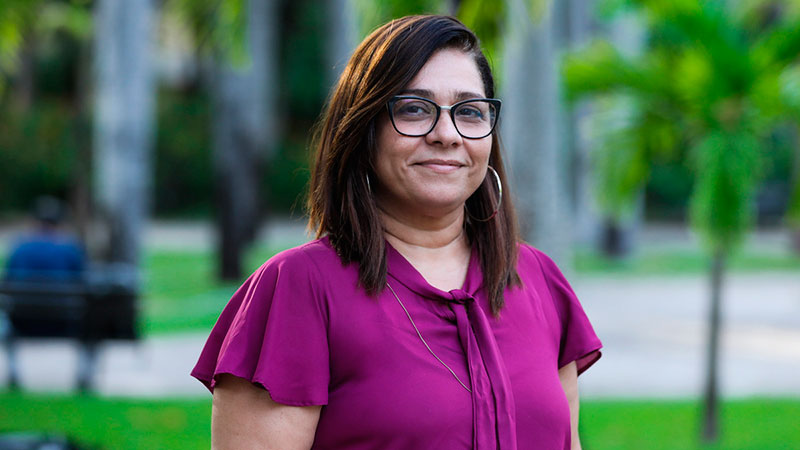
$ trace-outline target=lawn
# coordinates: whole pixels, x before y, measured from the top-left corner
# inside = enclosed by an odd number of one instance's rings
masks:
[[[722,441],[716,446],[701,446],[697,444],[699,411],[694,401],[624,401],[596,400],[584,401],[581,410],[581,431],[584,450],[626,449],[671,450],[688,449],[719,450],[787,450],[800,448],[800,429],[797,425],[800,417],[800,399],[746,399],[726,402],[722,408]],[[73,439],[90,448],[115,449],[209,449],[210,400],[138,400],[72,396],[58,396],[12,393],[0,393],[0,432],[33,430],[67,434]]]

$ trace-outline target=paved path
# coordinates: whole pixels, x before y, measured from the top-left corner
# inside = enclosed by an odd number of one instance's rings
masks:
[[[605,346],[603,358],[580,379],[583,396],[685,397],[698,395],[702,385],[706,314],[708,302],[708,284],[704,276],[661,278],[601,278],[591,277],[575,278],[573,285]],[[727,396],[782,395],[800,396],[800,273],[767,273],[728,276],[724,295],[724,327],[721,374],[722,394]],[[97,381],[99,392],[105,395],[136,396],[207,396],[204,386],[188,376],[205,339],[207,333],[154,336],[136,344],[106,344],[100,352]],[[78,353],[72,343],[61,341],[30,341],[22,345],[20,359],[23,387],[36,391],[66,391],[72,388]],[[199,241],[208,241],[208,229],[199,225],[195,229],[163,227],[149,238],[164,245],[192,245]],[[303,225],[292,225],[267,232],[270,237],[295,238]],[[6,380],[5,356],[0,350],[0,384]]]
[[[603,358],[581,378],[581,389],[586,396],[691,396],[700,394],[703,378],[709,290],[707,280],[701,277],[621,279],[585,279],[576,281],[575,288],[605,346]],[[721,357],[721,390],[723,395],[743,396],[756,395],[800,395],[800,274],[730,275],[724,289],[723,326]]]

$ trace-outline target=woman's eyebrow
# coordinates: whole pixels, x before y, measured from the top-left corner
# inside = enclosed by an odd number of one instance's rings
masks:
[[[434,95],[433,91],[426,89],[408,88],[400,91],[398,95],[413,95],[422,97],[430,99],[433,99]],[[480,98],[484,98],[484,95],[475,92],[467,91],[460,91],[455,93],[455,98],[456,102],[467,99]]]

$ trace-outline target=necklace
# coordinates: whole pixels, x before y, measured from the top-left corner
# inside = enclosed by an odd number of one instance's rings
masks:
[[[423,337],[420,331],[417,327],[410,314],[399,297],[391,286],[388,282],[386,284],[389,289],[397,301],[405,312],[408,318],[416,332],[419,338],[434,358],[442,364],[454,377],[461,386],[469,392],[472,393],[471,389],[466,386],[449,366],[437,356],[431,348]]]

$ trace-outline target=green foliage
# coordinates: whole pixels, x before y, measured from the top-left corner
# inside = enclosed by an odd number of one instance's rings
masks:
[[[10,74],[16,71],[18,63],[18,51],[22,44],[25,31],[29,27],[36,8],[36,2],[32,0],[4,0],[0,5],[0,99],[4,93],[6,84],[5,78]]]
[[[275,156],[270,161],[264,178],[265,190],[269,196],[267,200],[271,211],[286,213],[297,216],[305,214],[304,209],[305,190],[310,176],[308,143],[306,137],[294,138],[290,136],[283,140],[282,144]]]
[[[649,168],[658,162],[690,160],[694,178],[690,212],[691,220],[713,250],[728,250],[739,242],[753,220],[754,209],[752,202],[772,144],[771,135],[788,120],[798,120],[793,106],[800,47],[800,16],[786,13],[768,21],[763,10],[726,8],[725,2],[693,0],[665,2],[653,0],[607,1],[602,7],[606,14],[613,15],[614,9],[638,12],[646,21],[648,34],[645,52],[638,56],[624,57],[608,42],[599,42],[566,58],[563,69],[568,98],[572,100],[599,95],[633,99],[632,106],[623,107],[634,116],[627,123],[599,136],[597,168],[604,198],[600,202],[606,213],[614,218],[621,215],[650,176]]]
[[[82,40],[89,40],[93,31],[92,12],[89,4],[89,0],[73,0],[68,2],[40,1],[41,7],[38,13],[34,24],[35,32],[41,35],[47,34],[57,31],[62,31],[75,38]]]
[[[5,0],[0,3],[0,98],[2,98],[7,82],[7,78],[15,74],[19,63],[19,52],[28,35],[34,33],[42,37],[50,37],[57,32],[62,32],[72,37],[80,39],[87,39],[91,31],[91,13],[86,4],[88,0],[55,1],[39,0]]]
[[[203,52],[219,56],[238,66],[247,64],[249,59],[247,36],[247,0],[165,0],[163,7],[164,14],[170,15],[188,27],[197,39],[199,49]]]
[[[211,148],[211,131],[208,125],[211,121],[209,100],[204,93],[192,90],[185,92],[163,89],[159,93],[155,155],[155,180],[154,213],[161,215],[208,215],[213,194],[213,182]]]
[[[751,223],[752,217],[752,200],[759,171],[760,156],[758,139],[753,134],[741,129],[731,132],[719,130],[712,130],[693,150],[697,172],[697,182],[692,196],[690,214],[696,228],[703,233],[706,241],[714,251],[728,249],[739,243]]]
[[[327,95],[329,87],[324,68],[326,63],[324,43],[326,39],[325,9],[320,7],[318,2],[307,0],[296,0],[293,7],[286,12],[283,18],[284,33],[280,57],[282,70],[281,75],[281,101],[287,116],[292,118],[292,125],[298,127],[288,130],[289,134],[306,133],[321,111],[323,102]]]
[[[385,0],[381,1],[367,0],[353,0],[360,19],[360,33],[363,38],[375,29],[390,20],[408,15],[419,14],[436,14],[447,13],[443,0]]]
[[[76,117],[69,105],[58,101],[40,101],[29,111],[25,113],[9,108],[0,108],[0,209],[27,210],[37,196],[47,194],[63,198],[68,196],[77,176],[87,176],[76,172],[76,160],[82,142],[79,134],[84,122],[80,117]]]
[[[495,78],[500,79],[497,74],[498,68],[494,64],[500,54],[506,14],[506,1],[463,0],[460,5],[456,16],[468,27],[473,30],[480,40],[483,49],[488,61],[494,66]]]

